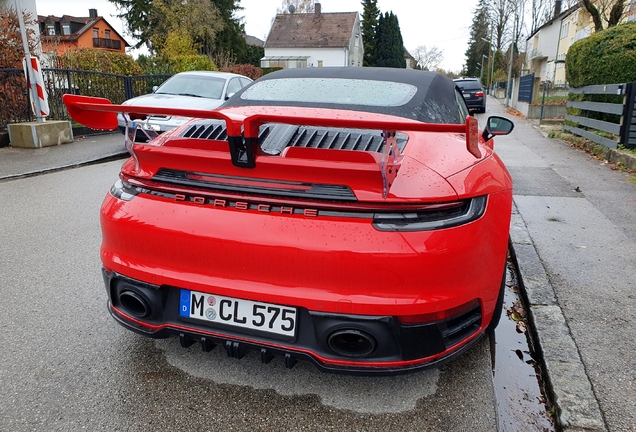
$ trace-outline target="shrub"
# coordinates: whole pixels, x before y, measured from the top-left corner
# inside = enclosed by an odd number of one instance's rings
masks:
[[[627,23],[598,32],[573,44],[568,51],[566,59],[566,77],[571,87],[582,87],[590,85],[623,83],[636,81],[636,23]]]
[[[267,68],[262,68],[263,75],[265,75],[276,71],[284,69],[281,67],[269,67]]]
[[[257,67],[251,64],[239,64],[223,68],[222,67],[222,71],[234,73],[246,76],[254,80],[260,78],[263,74],[263,70],[259,67]]]
[[[92,71],[116,74],[121,75],[141,75],[143,71],[130,55],[119,52],[114,52],[90,48],[78,48],[80,49],[70,50],[58,58],[57,62],[62,68]]]
[[[218,70],[214,62],[207,55],[200,55],[189,54],[185,55],[179,55],[169,58],[169,63],[173,73],[177,73],[186,71],[201,70],[205,70],[214,71]]]
[[[30,110],[27,100],[27,87],[24,73],[20,71],[0,71],[0,126],[16,121],[23,121],[29,119]],[[22,68],[22,61],[24,54],[22,39],[20,34],[18,17],[13,8],[0,4],[0,69],[7,68]],[[27,35],[30,52],[35,52],[38,41],[38,37],[32,29],[28,27]],[[28,26],[36,22],[31,13],[23,13],[24,24]]]

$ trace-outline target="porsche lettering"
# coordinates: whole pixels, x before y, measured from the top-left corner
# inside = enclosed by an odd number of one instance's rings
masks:
[[[237,210],[251,210],[263,213],[272,213],[292,215],[299,214],[308,217],[318,217],[320,212],[316,209],[306,209],[289,206],[278,206],[260,203],[252,203],[244,201],[231,201],[223,199],[213,198],[209,198],[198,196],[190,196],[183,194],[175,194],[172,199],[177,202],[191,202],[200,205],[210,205],[214,207],[227,208],[233,208]]]

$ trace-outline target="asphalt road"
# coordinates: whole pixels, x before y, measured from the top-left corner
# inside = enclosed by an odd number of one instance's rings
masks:
[[[84,167],[0,183],[0,359],[0,430],[245,430],[494,431],[497,424],[487,337],[465,355],[441,368],[398,377],[370,378],[320,374],[310,365],[301,363],[289,371],[279,358],[264,366],[251,354],[240,360],[228,359],[220,348],[204,354],[195,346],[183,350],[176,339],[153,341],[123,329],[108,315],[98,253],[100,241],[98,210],[102,199],[116,177],[122,161]]]

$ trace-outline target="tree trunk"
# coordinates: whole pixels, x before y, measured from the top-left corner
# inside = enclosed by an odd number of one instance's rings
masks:
[[[623,15],[625,7],[625,0],[617,0],[613,6],[610,12],[608,22],[607,24],[608,28],[614,26],[618,25]]]
[[[582,3],[586,10],[591,14],[595,28],[596,32],[603,30],[603,26],[599,10],[596,7],[591,0],[582,0]]]

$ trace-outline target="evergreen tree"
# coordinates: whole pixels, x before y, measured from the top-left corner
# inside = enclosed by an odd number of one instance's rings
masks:
[[[242,9],[239,4],[241,0],[157,0],[153,1],[141,0],[107,0],[117,6],[120,12],[118,16],[125,21],[127,29],[135,39],[139,41],[136,47],[147,45],[152,51],[157,52],[171,31],[188,32],[195,48],[201,53],[210,55],[215,54],[229,55],[239,61],[248,58],[246,41],[242,36],[243,27],[236,16],[236,12]]]
[[[475,13],[471,27],[470,34],[469,46],[466,52],[466,63],[464,69],[463,74],[469,76],[479,76],[481,70],[482,56],[488,56],[490,50],[489,37],[489,27],[488,6],[486,0],[480,0]]]
[[[248,44],[247,48],[246,55],[244,59],[237,59],[237,63],[243,64],[250,64],[257,67],[260,67],[260,62],[264,55],[264,47],[260,46],[249,46]]]
[[[377,6],[377,0],[363,0],[362,3],[363,7],[362,22],[362,33],[364,52],[364,57],[363,66],[375,66],[377,58],[377,31],[380,12]]]
[[[210,55],[214,53],[219,53],[228,54],[235,59],[236,63],[242,63],[246,62],[248,55],[247,43],[242,35],[244,27],[240,22],[240,18],[235,18],[237,12],[243,9],[239,4],[241,0],[210,0],[216,7],[219,11],[225,27],[217,34],[213,41],[207,41],[208,44],[213,43],[212,49],[204,53]]]
[[[406,61],[404,55],[404,47],[398,20],[397,16],[391,12],[387,12],[384,16],[380,15],[378,22],[377,35],[377,55],[376,66],[383,67],[406,68]]]

